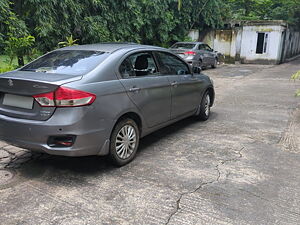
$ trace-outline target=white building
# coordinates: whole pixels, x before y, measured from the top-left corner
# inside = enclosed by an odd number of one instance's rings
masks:
[[[300,54],[300,32],[289,28],[285,22],[280,20],[271,20],[269,21],[245,21],[233,22],[227,25],[225,29],[211,30],[202,32],[197,36],[195,31],[191,31],[190,38],[193,35],[194,40],[202,41],[210,45],[214,50],[222,53],[225,57],[225,61],[233,63],[237,61],[244,63],[273,64],[278,64],[283,62],[290,58]]]

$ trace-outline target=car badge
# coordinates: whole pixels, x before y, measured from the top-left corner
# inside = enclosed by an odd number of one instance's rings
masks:
[[[15,84],[13,82],[10,78],[8,81],[8,85],[11,87]]]

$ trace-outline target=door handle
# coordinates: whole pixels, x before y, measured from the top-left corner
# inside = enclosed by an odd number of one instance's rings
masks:
[[[178,83],[178,82],[175,81],[171,83],[171,86],[177,87]]]
[[[128,90],[131,92],[137,92],[141,90],[141,88],[133,87]]]

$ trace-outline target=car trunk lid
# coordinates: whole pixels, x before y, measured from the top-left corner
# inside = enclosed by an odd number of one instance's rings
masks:
[[[42,107],[36,102],[32,96],[39,94],[51,92],[55,91],[58,87],[64,84],[78,80],[80,80],[82,76],[77,76],[61,74],[52,74],[41,72],[18,71],[14,71],[0,75],[0,114],[11,117],[23,119],[40,120],[46,120],[50,118],[53,114],[55,110],[55,107]]]
[[[179,55],[180,57],[185,58],[189,56],[189,55],[184,53],[189,52],[193,51],[191,50],[193,49],[185,49],[179,48],[181,49],[171,49],[169,50],[175,54]]]

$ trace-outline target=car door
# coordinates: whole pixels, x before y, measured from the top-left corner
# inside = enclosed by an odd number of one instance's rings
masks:
[[[210,63],[209,53],[206,48],[206,45],[204,44],[199,44],[198,48],[201,56],[202,56],[202,65],[205,66],[209,65]]]
[[[215,54],[212,48],[211,48],[206,44],[205,43],[205,47],[209,60],[209,65],[213,65],[215,60]]]
[[[157,60],[159,66],[160,72],[168,78],[171,86],[172,99],[171,108],[171,119],[174,119],[185,114],[195,111],[200,103],[201,99],[200,98],[203,81],[196,76],[192,75],[189,66],[182,60],[178,57],[172,54],[165,52],[156,51],[154,54]]]
[[[129,55],[126,59],[124,59],[120,66],[119,71],[122,78],[120,80],[126,90],[129,97],[140,111],[143,117],[146,122],[148,127],[153,127],[160,124],[170,120],[171,104],[171,89],[170,84],[168,78],[164,76],[160,76],[155,61],[151,52],[140,52]]]

